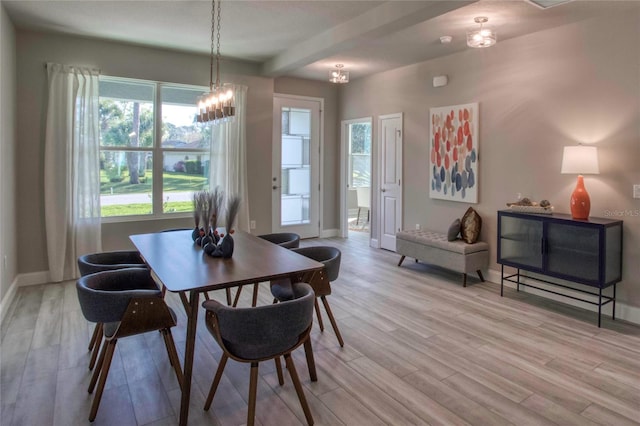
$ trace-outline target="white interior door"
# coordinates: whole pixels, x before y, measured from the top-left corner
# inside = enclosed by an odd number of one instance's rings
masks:
[[[273,144],[272,201],[273,221],[272,226],[273,232],[294,232],[305,238],[318,237],[320,228],[320,148],[321,100],[295,97],[274,96]]]
[[[380,160],[379,187],[379,212],[380,248],[395,251],[395,234],[402,229],[402,137],[403,133],[402,126],[402,114],[392,114],[379,117],[379,156]]]

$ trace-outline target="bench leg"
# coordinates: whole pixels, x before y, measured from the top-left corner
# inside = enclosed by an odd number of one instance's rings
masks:
[[[401,265],[403,262],[405,258],[405,255],[402,255],[399,261],[398,266],[402,266]]]
[[[477,270],[477,273],[481,282],[484,282],[485,280],[482,274],[481,270]]]
[[[465,272],[463,275],[463,287],[466,287],[467,281],[467,275]]]

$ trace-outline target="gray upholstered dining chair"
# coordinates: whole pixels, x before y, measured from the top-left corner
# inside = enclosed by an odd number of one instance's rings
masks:
[[[311,246],[293,249],[291,250],[295,252],[324,264],[324,268],[320,272],[310,275],[298,277],[299,280],[308,282],[312,287],[316,296],[321,299],[335,334],[341,347],[345,345],[326,297],[331,294],[331,287],[330,283],[334,281],[338,278],[341,259],[341,253],[339,249],[329,246]],[[277,301],[285,301],[292,299],[292,290],[287,280],[280,280],[271,284],[271,292]],[[316,299],[315,304],[316,313],[321,332],[324,328],[319,306]]]
[[[251,365],[248,406],[247,425],[253,425],[255,417],[256,397],[259,362],[275,359],[279,383],[284,385],[279,357],[284,356],[286,364],[308,424],[313,425],[313,419],[300,382],[291,354],[299,346],[308,342],[313,320],[313,309],[315,297],[311,287],[304,283],[291,284],[292,299],[283,303],[247,308],[235,308],[226,306],[214,300],[204,301],[203,306],[206,310],[205,321],[208,329],[223,351],[221,358],[203,409],[209,409],[226,365],[228,358]]]
[[[91,393],[96,389],[88,421],[95,420],[118,339],[151,331],[160,330],[163,336],[170,362],[174,369],[180,388],[183,383],[183,374],[170,328],[176,325],[175,313],[166,305],[161,292],[152,278],[149,270],[144,268],[126,268],[86,275],[78,280],[76,286],[81,310],[86,319],[91,322],[102,323],[105,342],[102,348],[98,362],[91,379],[88,391]]]
[[[257,237],[278,245],[284,248],[293,249],[299,247],[300,237],[297,233],[272,233],[260,235]],[[259,283],[255,283],[253,288],[252,307],[256,307],[259,288]],[[243,286],[239,286],[234,299],[232,306],[236,308]]]
[[[110,270],[114,270],[134,267],[138,268],[146,266],[138,251],[111,251],[109,252],[102,252],[86,254],[78,258],[77,262],[81,276],[85,276],[91,274]],[[88,348],[92,353],[88,369],[93,370],[102,340],[102,323],[97,323],[94,329]]]

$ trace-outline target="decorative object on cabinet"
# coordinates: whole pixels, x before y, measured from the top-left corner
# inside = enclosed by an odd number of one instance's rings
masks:
[[[542,200],[538,203],[529,199],[525,197],[518,201],[517,202],[507,203],[507,206],[513,211],[540,214],[552,214],[554,209],[548,200]]]
[[[561,171],[562,174],[578,174],[577,183],[576,187],[571,196],[570,203],[572,218],[578,220],[588,220],[590,211],[590,199],[585,187],[583,176],[585,174],[599,174],[597,148],[592,146],[568,146],[564,147]]]
[[[430,157],[429,161],[430,179],[430,198],[470,203],[478,203],[478,149],[479,145],[478,134],[478,126],[479,118],[478,103],[470,103],[462,105],[439,107],[430,109],[431,126],[430,133]]]
[[[498,234],[497,263],[501,263],[501,297],[503,293],[504,281],[516,283],[518,292],[522,285],[598,306],[598,327],[600,327],[602,306],[612,302],[612,318],[615,319],[616,284],[621,281],[623,221],[593,218],[587,221],[581,220],[574,220],[567,214],[537,215],[505,211],[498,211]],[[597,292],[570,286],[541,277],[523,274],[521,270],[597,288]],[[588,299],[537,286],[531,282],[539,282],[570,290],[574,292],[593,296]],[[516,274],[505,275],[504,266],[517,268]],[[612,295],[604,295],[602,290],[612,286]]]

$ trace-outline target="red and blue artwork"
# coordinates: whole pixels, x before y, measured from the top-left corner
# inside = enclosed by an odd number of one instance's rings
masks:
[[[431,123],[429,159],[430,173],[430,198],[441,199],[469,203],[478,203],[478,102],[461,105],[434,108],[430,109]]]

